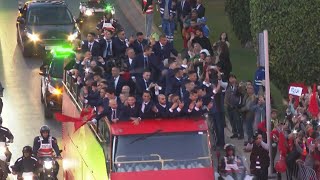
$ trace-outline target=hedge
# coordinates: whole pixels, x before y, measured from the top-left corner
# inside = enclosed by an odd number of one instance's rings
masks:
[[[251,0],[226,0],[225,5],[225,11],[228,15],[229,19],[231,23],[236,36],[240,41],[242,45],[244,45],[248,42],[252,40],[252,38],[250,28],[250,14],[249,1]]]
[[[292,82],[304,82],[307,84],[311,84],[320,80],[320,1],[283,0],[250,0],[250,8],[251,12],[250,16],[251,22],[251,33],[255,39],[257,33],[267,29],[269,33],[269,45],[270,71],[271,79],[282,92],[286,92],[288,84]]]

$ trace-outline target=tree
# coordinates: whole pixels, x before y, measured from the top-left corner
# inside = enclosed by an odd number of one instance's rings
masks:
[[[319,60],[320,56],[320,1],[310,1],[290,0],[250,0],[250,6],[251,12],[250,16],[251,22],[251,33],[255,39],[257,34],[265,29],[267,29],[269,33],[269,48],[270,70],[271,79],[282,92],[286,92],[288,84],[292,82],[304,82],[308,84],[311,84],[320,80],[319,76],[320,68]]]
[[[233,27],[233,32],[234,30],[235,34],[240,41],[242,45],[244,45],[248,42],[252,40],[252,38],[250,28],[250,14],[249,1],[251,0],[226,0],[225,5],[225,10],[228,15],[228,16]]]

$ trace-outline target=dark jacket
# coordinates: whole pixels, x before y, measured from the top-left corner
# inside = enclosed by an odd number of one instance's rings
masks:
[[[257,163],[258,162],[260,162],[261,169],[267,169],[269,167],[270,163],[270,159],[268,151],[264,149],[261,145],[259,146],[254,143],[253,146],[252,151],[250,155],[250,170],[253,171],[258,170],[256,169]]]
[[[37,159],[35,157],[31,156],[27,158],[25,157],[21,157],[17,159],[12,169],[14,172],[18,173],[18,175],[23,173],[24,172],[32,172],[36,174],[39,168],[39,164]]]
[[[0,126],[0,142],[6,142],[8,138],[8,140],[13,140],[14,138],[12,134],[9,129],[2,126]]]
[[[95,41],[93,41],[93,44],[91,49],[89,49],[88,41],[87,40],[83,40],[85,41],[82,41],[82,44],[81,49],[83,53],[88,52],[86,51],[90,51],[94,57],[102,56],[101,52],[101,48],[99,42]]]
[[[173,44],[169,42],[164,46],[163,47],[162,49],[161,46],[160,42],[156,42],[154,46],[153,47],[153,51],[156,57],[157,56],[162,62],[165,58],[166,59],[170,58],[171,53],[175,56],[179,55],[178,54],[177,50],[173,47]]]
[[[147,44],[148,46],[148,41],[145,39],[144,38],[142,42],[140,42],[137,40],[135,40],[131,45],[130,43],[130,47],[134,49],[135,53],[135,54],[139,54],[144,52],[144,48]]]

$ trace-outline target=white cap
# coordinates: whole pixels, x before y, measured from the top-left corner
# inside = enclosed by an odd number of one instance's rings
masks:
[[[208,56],[210,56],[210,54],[208,50],[207,49],[203,49],[199,52],[201,53],[199,54],[204,53]]]

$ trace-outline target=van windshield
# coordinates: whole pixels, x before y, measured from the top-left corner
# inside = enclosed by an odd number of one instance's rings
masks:
[[[63,7],[51,6],[44,6],[40,7],[34,7],[30,8],[30,9],[27,16],[27,20],[28,24],[35,25],[63,25],[72,24],[73,22],[72,16],[67,7],[61,6]]]

